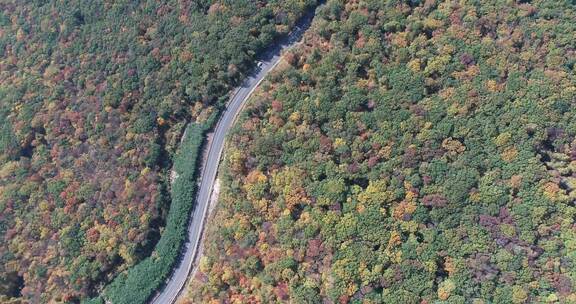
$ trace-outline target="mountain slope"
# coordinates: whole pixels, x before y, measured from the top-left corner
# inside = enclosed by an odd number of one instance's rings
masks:
[[[286,33],[311,2],[307,1],[65,1],[8,1],[0,2],[0,297],[20,297],[38,303],[53,301],[76,302],[88,296],[95,295],[102,285],[149,254],[159,238],[170,203],[169,170],[185,124],[190,121],[203,123],[222,106],[230,89],[237,85],[252,66],[256,54],[270,44],[277,35]]]
[[[189,303],[513,303],[576,302],[574,207],[576,180],[576,113],[572,106],[576,97],[575,6],[569,1],[330,1],[322,9],[302,48],[286,56],[290,65],[272,77],[243,113],[226,152],[219,203],[210,226],[200,272],[191,284]]]

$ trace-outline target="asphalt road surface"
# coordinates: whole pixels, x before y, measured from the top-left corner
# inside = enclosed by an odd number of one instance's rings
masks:
[[[226,109],[223,113],[215,129],[212,140],[209,144],[208,156],[202,167],[201,182],[197,196],[197,200],[189,222],[188,233],[188,239],[184,246],[181,258],[164,287],[153,299],[151,303],[158,304],[174,303],[182,290],[193,267],[193,263],[198,250],[208,208],[209,202],[222,152],[226,134],[232,126],[238,114],[247,100],[258,85],[280,60],[282,50],[289,48],[299,41],[303,33],[309,26],[315,12],[310,12],[300,21],[288,37],[278,42],[276,46],[265,52],[252,76],[248,77],[233,95]]]

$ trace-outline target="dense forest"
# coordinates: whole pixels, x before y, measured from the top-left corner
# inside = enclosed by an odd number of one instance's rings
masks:
[[[402,0],[330,0],[321,7],[303,45],[285,54],[285,65],[263,84],[239,119],[226,150],[219,203],[208,225],[205,249],[185,303],[576,303],[576,110],[572,109],[576,101],[576,9],[574,1],[564,0],[472,0],[468,1]]]
[[[32,1],[0,0],[0,302],[24,300],[34,303],[76,302],[96,294],[117,275],[151,254],[164,229],[174,229],[166,220],[170,205],[170,168],[187,121],[208,124],[225,102],[230,89],[237,85],[253,65],[258,54],[278,36],[287,33],[300,15],[316,1],[308,0],[235,0],[99,1],[87,0],[63,1]],[[194,137],[191,147],[197,149],[198,138]],[[177,243],[169,246],[174,251],[180,247]],[[185,225],[184,217],[177,225]]]

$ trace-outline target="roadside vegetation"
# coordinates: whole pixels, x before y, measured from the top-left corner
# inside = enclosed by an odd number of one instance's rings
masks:
[[[188,122],[193,122],[189,147],[182,148],[195,158],[200,127],[209,127],[208,117],[213,117],[226,102],[229,91],[239,84],[259,53],[279,35],[287,33],[296,20],[315,1],[177,1],[24,1],[9,0],[0,2],[0,302],[14,301],[75,303],[100,294],[106,284],[118,277],[104,293],[119,303],[141,303],[168,273],[179,248],[187,212],[191,206],[194,188],[188,187],[195,170],[194,161],[178,168],[184,177],[170,188],[169,175],[183,131]],[[132,285],[139,288],[127,291]]]
[[[576,8],[573,1],[395,1],[367,0],[351,1],[329,0],[319,13],[302,46],[285,56],[289,65],[268,79],[242,114],[226,151],[219,203],[208,225],[204,254],[185,303],[576,303],[576,234],[574,229],[576,189],[576,39]]]
[[[187,236],[187,225],[195,200],[197,187],[198,159],[201,155],[201,148],[204,137],[205,127],[194,123],[189,125],[179,149],[174,158],[174,165],[175,179],[172,185],[171,195],[172,200],[164,229],[158,242],[151,256],[146,258],[117,277],[104,289],[103,298],[117,304],[145,303],[162,285],[171,272],[172,268],[179,257],[181,247]]]

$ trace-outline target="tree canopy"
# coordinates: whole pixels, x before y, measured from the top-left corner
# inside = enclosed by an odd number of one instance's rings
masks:
[[[576,112],[571,107],[576,99],[576,10],[572,1],[465,1],[329,0],[320,10],[302,45],[286,54],[284,64],[262,86],[237,123],[226,152],[219,203],[208,229],[200,271],[191,283],[186,303],[571,303],[576,301],[575,235],[574,230],[576,171]]]
[[[213,0],[191,1],[170,0],[164,1],[101,0],[37,1],[6,0],[0,2],[0,303],[15,298],[34,303],[75,302],[100,293],[104,285],[152,252],[167,224],[171,198],[170,169],[186,122],[202,124],[222,107],[230,90],[238,84],[253,65],[257,55],[279,35],[286,34],[313,1],[288,0],[284,1],[225,1]]]

